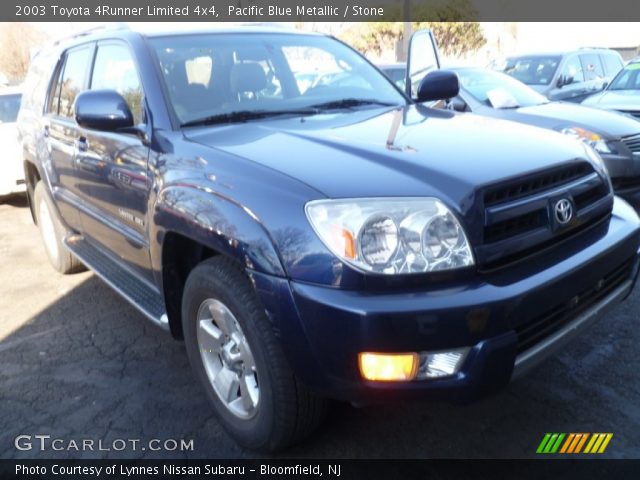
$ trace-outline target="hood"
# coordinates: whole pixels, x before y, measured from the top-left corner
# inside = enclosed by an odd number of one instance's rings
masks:
[[[423,196],[432,195],[455,202],[461,209],[471,206],[475,187],[519,176],[526,172],[540,170],[577,157],[584,157],[584,150],[578,142],[559,134],[545,130],[471,114],[461,114],[417,106],[396,109],[380,108],[286,119],[282,118],[185,130],[184,134],[188,140],[264,165],[303,182],[329,197]]]
[[[640,133],[640,123],[633,119],[621,114],[605,110],[567,102],[549,102],[549,103],[528,107],[523,107],[512,110],[501,110],[502,114],[501,118],[522,122],[537,126],[558,130],[569,127],[579,127],[595,132],[608,139],[615,139],[626,136]]]
[[[636,90],[605,90],[605,91],[590,97],[583,101],[583,105],[593,105],[602,108],[627,111],[640,111],[640,91]]]

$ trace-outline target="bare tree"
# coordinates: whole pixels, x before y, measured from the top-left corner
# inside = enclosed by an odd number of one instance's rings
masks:
[[[28,23],[0,23],[0,73],[4,74],[10,81],[19,82],[23,80],[28,70],[31,56],[35,48],[42,44],[46,37],[42,31]]]

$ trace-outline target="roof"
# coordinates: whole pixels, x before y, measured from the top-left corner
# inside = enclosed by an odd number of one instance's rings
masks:
[[[148,38],[172,36],[191,34],[276,34],[303,35],[323,35],[318,33],[301,31],[286,26],[264,23],[241,24],[231,25],[204,27],[194,27],[187,22],[179,24],[172,25],[170,30],[157,30],[149,24],[138,24],[133,27],[124,23],[111,23],[82,31],[56,40],[55,45],[70,44],[80,41],[84,41],[107,36],[111,36],[115,33],[136,33]]]
[[[507,56],[507,59],[531,57],[542,57],[557,56],[559,57],[575,53],[603,52],[606,51],[611,52],[615,52],[615,50],[605,47],[585,47],[572,50],[560,51],[534,52]]]

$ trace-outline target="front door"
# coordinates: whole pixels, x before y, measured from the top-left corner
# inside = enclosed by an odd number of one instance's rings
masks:
[[[79,130],[76,168],[89,180],[87,203],[92,212],[90,219],[83,220],[85,233],[92,241],[100,244],[146,279],[151,280],[147,217],[147,203],[150,184],[147,167],[149,148],[139,136],[131,132],[103,132],[84,128]],[[136,124],[143,130],[146,119],[144,112],[144,98],[140,80],[133,57],[127,44],[119,41],[98,42],[90,83],[90,89],[104,89],[115,90],[123,96],[132,112]]]

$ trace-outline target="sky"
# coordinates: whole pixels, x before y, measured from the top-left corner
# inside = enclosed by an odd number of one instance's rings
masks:
[[[508,54],[542,51],[566,50],[589,46],[618,47],[640,47],[640,23],[631,22],[625,23],[605,22],[589,23],[543,22],[536,23],[520,22],[482,22],[488,40],[493,41],[500,36],[503,48],[511,50]],[[54,37],[66,36],[72,31],[79,31],[98,26],[98,23],[38,23],[37,26],[44,29]],[[152,30],[186,29],[201,26],[213,27],[223,25],[214,23],[198,24],[193,22],[173,23],[150,22],[146,23],[131,23],[131,27]],[[509,31],[513,31],[517,31],[517,40],[509,37]],[[332,26],[326,25],[327,29]]]

